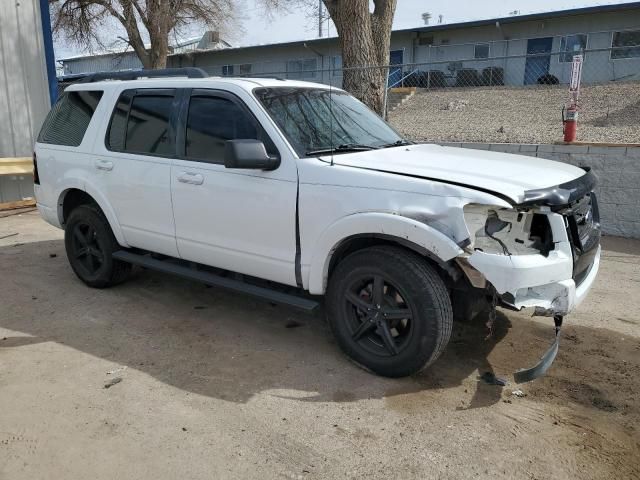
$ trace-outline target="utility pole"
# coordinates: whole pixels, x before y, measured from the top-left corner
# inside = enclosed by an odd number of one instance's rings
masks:
[[[321,38],[323,37],[322,25],[323,19],[323,0],[319,0],[318,7],[318,37]]]

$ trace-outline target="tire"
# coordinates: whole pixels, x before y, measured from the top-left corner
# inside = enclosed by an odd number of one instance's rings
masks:
[[[97,205],[81,205],[73,210],[70,215],[65,227],[65,248],[69,262],[75,274],[87,285],[94,288],[106,288],[123,282],[128,276],[131,270],[131,264],[112,259],[113,252],[120,249],[109,224],[103,213]]]
[[[402,377],[416,373],[432,364],[444,350],[450,338],[453,321],[451,301],[446,286],[436,271],[425,259],[410,251],[390,246],[378,246],[356,251],[339,263],[330,277],[327,295],[328,323],[341,349],[358,365],[377,374],[388,377]]]

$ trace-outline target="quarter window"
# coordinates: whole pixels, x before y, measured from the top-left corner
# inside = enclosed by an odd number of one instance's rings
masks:
[[[634,31],[628,31],[614,32],[612,42],[611,59],[618,59],[640,57],[640,30],[636,30]]]
[[[258,125],[256,120],[252,117],[237,103],[227,98],[207,95],[193,95],[190,100],[186,129],[185,142],[186,158],[213,163],[224,163],[225,141],[239,139],[256,139],[264,142],[268,153],[277,154],[275,147]]]
[[[92,117],[103,94],[103,91],[74,91],[64,93],[50,111],[44,122],[38,138],[39,143],[53,144],[76,147],[81,144]]]

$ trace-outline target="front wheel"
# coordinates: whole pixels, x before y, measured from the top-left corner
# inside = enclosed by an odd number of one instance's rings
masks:
[[[81,205],[72,211],[65,226],[65,246],[68,259],[73,270],[82,281],[89,286],[96,288],[104,288],[120,283],[126,279],[131,269],[131,265],[124,262],[112,259],[112,255],[119,247],[108,222],[101,210],[95,205]]]
[[[402,377],[418,372],[433,363],[443,351],[450,338],[453,320],[451,302],[446,286],[436,271],[425,259],[414,253],[397,247],[379,246],[357,251],[339,263],[331,276],[327,294],[329,324],[342,350],[359,365],[380,375],[391,377]]]

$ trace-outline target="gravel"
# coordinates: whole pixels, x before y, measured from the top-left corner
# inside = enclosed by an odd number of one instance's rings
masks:
[[[455,88],[428,91],[420,90],[389,115],[389,122],[403,135],[418,141],[449,141],[511,143],[553,143],[562,141],[561,111],[569,96],[566,85],[556,86]],[[613,143],[640,143],[640,82],[626,82],[582,87],[577,141]]]

